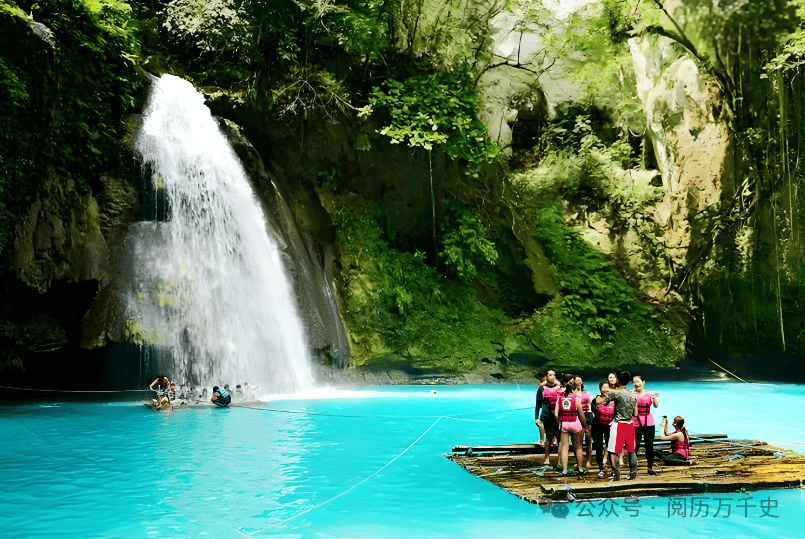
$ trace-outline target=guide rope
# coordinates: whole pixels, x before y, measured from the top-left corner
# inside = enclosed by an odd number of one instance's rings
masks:
[[[246,534],[236,529],[240,533],[244,536],[249,537],[253,536],[261,532],[286,523],[300,516],[322,507],[323,506],[350,492],[362,484],[366,482],[378,474],[398,459],[420,441],[444,416],[440,416],[415,440],[399,454],[373,473],[361,481],[329,499],[308,509],[299,512],[281,521],[275,523],[267,527],[248,534]]]
[[[750,383],[734,374],[715,362],[711,359],[708,356],[706,359],[721,369],[728,374],[737,379],[745,383]]]
[[[111,393],[134,392],[149,392],[155,390],[149,389],[139,389],[117,390],[70,390],[48,389],[25,388],[6,386],[0,385],[0,388],[5,389],[9,389],[23,391],[55,392],[58,393]]]
[[[239,404],[230,404],[230,408],[234,407],[252,409],[260,411],[266,411],[282,413],[330,417],[351,418],[382,419],[407,419],[414,418],[419,419],[436,418],[440,419],[442,418],[463,421],[489,421],[487,420],[475,420],[462,418],[465,416],[473,416],[491,414],[499,414],[513,411],[532,410],[532,406],[527,407],[504,409],[463,414],[458,414],[451,416],[445,415],[437,416],[415,415],[395,415],[391,416],[373,415],[360,415],[338,414],[323,413],[301,410],[292,410],[272,408],[267,406],[263,407],[243,405]]]

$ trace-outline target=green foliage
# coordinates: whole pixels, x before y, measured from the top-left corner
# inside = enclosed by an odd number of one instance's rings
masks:
[[[385,113],[388,118],[380,133],[391,138],[393,143],[403,142],[412,147],[421,147],[427,150],[437,148],[453,159],[464,159],[467,163],[467,173],[476,176],[483,164],[493,160],[500,149],[489,140],[485,126],[475,115],[477,97],[472,85],[465,76],[458,76],[451,73],[417,73],[402,79],[390,79],[380,86],[374,88],[369,97],[370,109],[364,110],[365,115],[374,110]]]
[[[539,211],[535,234],[544,246],[551,261],[551,271],[561,290],[562,302],[557,308],[563,315],[577,325],[583,327],[589,338],[609,342],[616,329],[635,317],[646,313],[646,309],[635,300],[631,287],[623,280],[611,262],[584,240],[578,231],[566,226],[560,212],[552,207]]]
[[[341,265],[338,277],[348,327],[356,341],[365,342],[378,335],[382,341],[382,350],[374,350],[375,355],[383,351],[418,359],[495,357],[497,347],[492,341],[501,342],[508,337],[499,329],[497,320],[505,316],[498,310],[485,307],[478,299],[472,286],[461,279],[450,279],[425,263],[425,255],[420,252],[403,252],[390,248],[377,221],[378,209],[362,212],[342,211],[335,221]],[[355,350],[359,357],[367,352]]]
[[[331,118],[335,112],[343,112],[354,108],[350,103],[349,95],[341,82],[335,78],[331,72],[319,66],[298,67],[293,65],[286,73],[285,77],[271,92],[273,102],[272,107],[278,117],[299,115],[306,118],[314,111],[320,112]]]
[[[387,39],[391,49],[401,50],[410,57],[427,59],[431,67],[439,71],[450,72],[466,70],[476,72],[492,58],[484,45],[488,44],[495,30],[492,20],[501,12],[502,4],[499,0],[477,0],[470,2],[463,0],[385,0],[383,13],[387,29]]]
[[[312,112],[324,112],[327,116],[351,108],[348,91],[342,82],[346,76],[359,70],[339,74],[332,64],[335,57],[344,56],[355,64],[377,55],[386,42],[383,37],[382,0],[277,0],[270,2],[259,0],[178,0],[169,4],[161,23],[175,44],[172,53],[187,65],[187,74],[198,86],[217,86],[234,90],[242,97],[268,106],[277,116],[296,115],[307,117]]]
[[[164,26],[171,35],[178,39],[191,41],[203,51],[212,52],[236,48],[241,48],[246,45],[249,38],[249,26],[246,13],[242,6],[242,2],[234,0],[176,0],[167,4]]]
[[[485,237],[485,228],[479,215],[472,213],[470,208],[448,199],[443,199],[444,214],[440,224],[442,249],[440,256],[450,272],[454,273],[458,278],[465,282],[470,283],[475,279],[478,273],[477,266],[485,264],[494,265],[499,258],[494,243]]]
[[[139,84],[133,65],[138,46],[128,4],[115,0],[44,0],[31,7],[33,18],[47,28],[42,38],[35,36],[27,20],[4,8],[0,15],[0,49],[5,50],[25,50],[25,54],[11,54],[0,60],[0,152],[0,222],[0,251],[4,250],[3,237],[8,241],[9,209],[22,210],[35,195],[42,181],[52,176],[71,177],[83,191],[90,190],[116,152],[123,113],[133,109]]]
[[[640,171],[632,168],[636,164],[637,156],[628,135],[618,131],[598,113],[595,124],[591,119],[594,109],[588,107],[562,105],[557,108],[557,115],[550,122],[544,136],[546,152],[538,167],[512,175],[512,184],[524,200],[566,200],[600,204],[605,201],[615,206],[630,208],[638,207],[659,194],[649,183],[654,171]],[[611,142],[606,142],[602,137],[608,138]]]

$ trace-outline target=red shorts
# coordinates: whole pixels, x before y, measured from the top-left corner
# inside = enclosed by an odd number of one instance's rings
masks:
[[[622,449],[625,447],[626,451],[630,453],[635,452],[635,429],[633,424],[629,423],[621,423],[613,422],[611,426],[609,442],[607,449],[611,453],[620,454]]]

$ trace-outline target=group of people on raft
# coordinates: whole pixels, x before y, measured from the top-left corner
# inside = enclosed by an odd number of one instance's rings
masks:
[[[176,385],[163,375],[159,375],[149,386],[150,390],[154,391],[153,409],[158,410],[166,406],[172,410],[174,401],[177,400]],[[228,406],[231,402],[231,396],[226,388],[220,388],[214,385],[211,402],[217,406],[222,407]]]
[[[697,463],[690,456],[690,443],[683,416],[675,416],[672,425],[675,430],[669,434],[666,415],[661,422],[662,436],[655,436],[655,424],[651,409],[658,407],[659,393],[646,391],[644,378],[639,375],[632,376],[629,372],[609,373],[607,380],[599,382],[599,394],[594,396],[586,390],[581,376],[567,374],[559,381],[554,370],[548,370],[539,375],[540,383],[536,398],[535,421],[540,431],[540,441],[545,447],[544,470],[553,469],[550,463],[550,452],[552,441],[558,438],[558,462],[555,469],[562,475],[586,475],[592,466],[592,454],[594,449],[599,470],[598,477],[605,478],[605,456],[611,466],[611,480],[620,480],[620,469],[623,449],[628,453],[630,473],[628,479],[635,480],[637,473],[637,450],[642,442],[645,447],[648,475],[655,475],[654,466],[655,457],[668,465],[689,465]],[[654,439],[670,441],[670,451],[654,450]],[[577,461],[577,470],[568,470],[568,459],[571,445]],[[629,383],[633,384],[634,390],[626,389]]]

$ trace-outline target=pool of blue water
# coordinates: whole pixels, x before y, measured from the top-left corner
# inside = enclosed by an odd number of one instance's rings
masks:
[[[549,531],[577,536],[622,537],[624,533],[652,536],[696,536],[763,537],[798,536],[805,514],[805,490],[797,489],[690,498],[655,498],[568,506],[567,516],[531,505],[472,475],[443,457],[456,444],[535,442],[537,435],[533,421],[534,386],[492,386],[388,387],[364,388],[324,399],[281,400],[268,403],[274,411],[243,408],[186,410],[172,413],[153,413],[137,401],[5,403],[0,409],[0,490],[0,536],[7,538],[112,538],[209,536],[218,537],[532,537]],[[684,415],[692,432],[722,432],[737,438],[760,438],[805,453],[805,429],[788,414],[805,402],[805,386],[785,384],[679,383],[648,384],[647,389],[661,392],[657,415]]]

